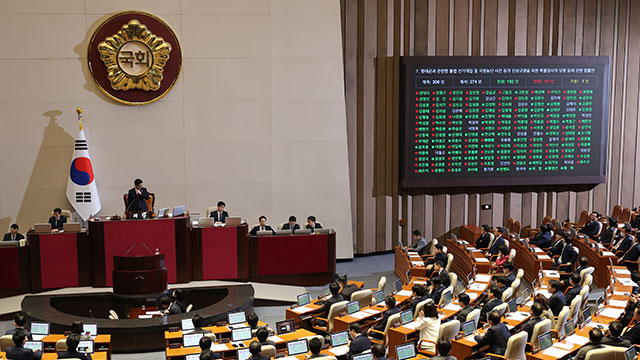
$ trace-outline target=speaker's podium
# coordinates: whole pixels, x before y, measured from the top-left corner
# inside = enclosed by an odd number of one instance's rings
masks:
[[[113,278],[113,292],[116,294],[137,295],[144,294],[155,294],[164,292],[167,288],[167,270],[165,266],[164,254],[158,254],[149,256],[113,256],[114,268],[112,272]]]

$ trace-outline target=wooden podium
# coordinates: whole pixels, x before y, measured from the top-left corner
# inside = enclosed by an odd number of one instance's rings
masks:
[[[113,256],[114,268],[112,272],[113,278],[113,293],[118,294],[136,295],[143,294],[154,294],[164,292],[167,288],[167,270],[165,266],[164,254],[147,256],[133,256],[129,257],[121,256]]]

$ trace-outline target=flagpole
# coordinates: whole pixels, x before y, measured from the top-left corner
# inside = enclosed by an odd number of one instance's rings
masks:
[[[78,107],[76,110],[78,118],[79,126],[79,130],[83,130],[82,115],[82,108]]]

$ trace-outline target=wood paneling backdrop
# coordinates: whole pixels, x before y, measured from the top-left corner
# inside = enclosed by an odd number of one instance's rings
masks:
[[[366,253],[389,250],[399,241],[408,243],[411,229],[420,229],[428,237],[443,239],[447,232],[467,223],[501,225],[510,217],[521,221],[522,226],[537,226],[546,214],[561,220],[575,219],[581,210],[595,210],[608,214],[616,203],[631,208],[639,203],[640,195],[637,152],[639,147],[638,100],[640,65],[640,1],[626,0],[341,0],[347,122],[355,253]],[[511,187],[403,190],[399,186],[399,115],[403,105],[399,103],[399,57],[405,55],[607,55],[611,57],[607,182],[593,187]],[[492,210],[480,210],[480,204],[492,204]],[[406,227],[399,226],[399,219],[407,219]]]

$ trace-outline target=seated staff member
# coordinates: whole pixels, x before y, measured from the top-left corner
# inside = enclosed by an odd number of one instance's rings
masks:
[[[226,219],[229,215],[227,211],[225,210],[226,204],[222,201],[218,201],[217,204],[217,208],[214,212],[213,210],[210,214],[210,217],[213,218],[215,223],[225,223]]]
[[[24,329],[24,325],[25,325],[27,320],[25,315],[23,313],[19,312],[15,314],[14,315],[14,328],[10,329],[5,332],[5,335],[12,335],[18,331],[23,331],[27,337],[29,341],[33,340],[32,335],[28,330]]]
[[[290,216],[287,223],[283,224],[281,230],[295,230],[293,231],[300,229],[300,225],[295,222],[297,222],[297,218],[294,216]]]
[[[12,339],[15,346],[8,347],[6,350],[6,359],[27,360],[40,360],[42,357],[42,352],[39,350],[34,351],[30,349],[24,348],[24,344],[26,343],[27,339],[26,334],[22,331],[18,331],[13,334]]]
[[[260,231],[271,231],[275,236],[275,232],[271,226],[266,224],[267,219],[266,216],[260,216],[259,219],[259,224],[253,227],[249,234],[252,236],[257,236],[257,232]]]
[[[160,299],[160,311],[161,309],[163,315],[167,316],[168,315],[181,314],[182,312],[181,308],[175,303],[171,303],[171,298],[167,295],[163,295]]]
[[[355,284],[349,284],[348,281],[347,274],[342,275],[344,276],[338,278],[341,288],[340,294],[343,296],[344,300],[350,301],[351,297],[351,295],[355,292],[359,290],[358,286]]]
[[[488,315],[488,320],[490,327],[484,335],[479,335],[477,329],[474,333],[476,334],[474,340],[478,343],[478,347],[489,346],[488,353],[500,355],[504,355],[508,339],[511,335],[505,324],[500,321],[500,315],[495,311],[491,311]]]
[[[305,227],[307,229],[320,229],[323,227],[318,223],[316,221],[316,217],[314,216],[308,216],[307,219],[307,223]]]
[[[419,255],[424,255],[428,253],[430,241],[427,241],[422,235],[420,231],[416,229],[413,232],[414,245],[408,248],[409,251],[413,251],[418,252]]]
[[[49,218],[48,223],[52,225],[51,226],[52,232],[57,232],[61,230],[63,230],[63,224],[67,222],[67,217],[61,214],[62,210],[60,208],[56,208],[53,210],[53,214],[54,215]]]
[[[370,350],[372,345],[370,339],[362,335],[362,330],[361,326],[357,323],[353,323],[349,325],[349,335],[351,339],[349,346],[349,350],[346,355],[346,359],[349,360],[355,355],[361,354],[365,351]]]
[[[435,345],[441,324],[441,321],[438,314],[436,303],[433,301],[429,300],[419,314],[416,320],[415,329],[420,331],[420,340],[425,340],[425,342],[421,343],[422,348],[419,350],[427,351],[435,354]]]
[[[60,351],[58,354],[58,359],[71,359],[90,360],[92,359],[91,354],[78,352],[77,347],[80,341],[81,341],[81,337],[77,334],[72,333],[66,338],[67,351]]]
[[[269,345],[271,345],[275,347],[275,342],[270,340],[268,340],[269,334],[269,330],[264,326],[261,327],[256,330],[256,337],[262,346]]]
[[[448,338],[444,337],[441,337],[437,342],[436,346],[439,355],[429,358],[432,360],[457,360],[457,358],[453,356],[449,355],[451,348],[452,347],[451,342]]]
[[[471,313],[474,309],[474,307],[470,306],[470,297],[466,293],[462,293],[458,295],[458,301],[462,306],[462,307],[461,311],[457,314],[457,319],[461,324],[467,321],[467,317],[469,313]]]
[[[10,232],[5,234],[3,240],[4,241],[18,241],[24,239],[24,236],[18,232],[19,228],[19,226],[15,223],[10,226]]]
[[[577,354],[573,359],[576,360],[585,360],[587,352],[604,347],[601,343],[603,336],[602,332],[598,328],[594,328],[589,331],[589,343],[581,347]]]
[[[475,247],[479,249],[483,249],[488,247],[491,239],[491,233],[489,225],[483,224],[482,227],[483,232],[482,233],[475,243]]]
[[[127,211],[135,212],[138,211],[149,211],[147,204],[145,200],[149,200],[149,194],[147,190],[143,185],[143,181],[140,179],[134,179],[134,187],[128,191],[127,200],[128,202],[127,207]]]
[[[551,295],[549,299],[549,305],[554,315],[554,316],[558,316],[561,311],[563,307],[567,305],[566,299],[564,294],[562,291],[563,286],[559,281],[555,280],[551,280],[549,283],[549,291]]]

